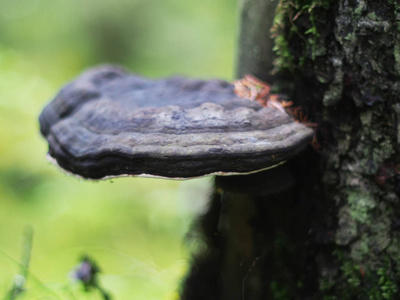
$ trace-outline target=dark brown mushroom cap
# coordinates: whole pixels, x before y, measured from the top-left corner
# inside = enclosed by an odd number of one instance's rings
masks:
[[[218,80],[197,80],[178,77],[154,80],[143,78],[126,72],[118,67],[104,66],[87,71],[62,89],[53,101],[46,106],[40,116],[41,131],[49,143],[49,154],[54,161],[65,170],[85,178],[98,179],[116,176],[155,176],[171,178],[188,178],[212,174],[224,175],[250,173],[275,166],[293,157],[307,145],[313,136],[313,131],[305,126],[295,122],[285,113],[275,109],[262,106],[255,102],[237,97],[231,84]]]

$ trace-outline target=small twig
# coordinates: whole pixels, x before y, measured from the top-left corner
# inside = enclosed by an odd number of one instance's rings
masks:
[[[24,233],[23,242],[21,262],[21,268],[20,273],[14,276],[13,284],[10,290],[6,295],[5,300],[12,300],[17,299],[17,297],[23,293],[25,289],[24,287],[27,279],[31,254],[32,245],[33,237],[33,229],[31,226],[27,226]]]
[[[249,275],[253,270],[257,264],[260,259],[269,251],[272,247],[269,248],[264,250],[262,254],[256,257],[255,258],[252,263],[252,264],[246,273],[242,280],[242,300],[246,299],[245,298],[245,283]]]

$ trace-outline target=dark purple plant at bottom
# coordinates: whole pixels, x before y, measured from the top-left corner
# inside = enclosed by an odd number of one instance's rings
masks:
[[[98,278],[98,273],[100,273],[100,269],[94,261],[94,260],[86,255],[82,257],[80,264],[72,271],[72,277],[76,280],[82,283],[85,291],[88,292],[92,290],[96,290],[100,292],[104,300],[111,300],[111,296],[99,285]]]

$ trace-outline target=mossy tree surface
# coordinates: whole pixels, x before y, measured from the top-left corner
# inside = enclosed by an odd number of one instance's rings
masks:
[[[312,230],[317,248],[316,261],[319,289],[317,299],[399,299],[400,269],[400,100],[400,3],[393,0],[376,1],[370,0],[295,0],[291,1],[281,0],[278,7],[274,30],[276,45],[275,73],[289,85],[295,105],[301,106],[310,119],[318,124],[317,134],[320,147],[320,157],[318,171],[322,180],[313,188],[321,198],[321,214]]]
[[[205,246],[195,256],[184,285],[182,299],[223,299],[236,300],[259,299],[400,299],[400,152],[400,5],[398,1],[348,0],[280,0],[277,7],[272,33],[275,42],[273,67],[266,55],[271,52],[256,50],[272,44],[268,41],[269,23],[256,15],[270,16],[261,8],[272,7],[263,2],[271,0],[242,0],[237,73],[241,77],[247,72],[273,83],[275,89],[289,94],[295,108],[301,108],[308,118],[305,122],[316,124],[318,141],[301,155],[278,168],[251,175],[233,177],[229,179],[217,178],[209,210],[200,219],[194,231],[201,233]],[[266,35],[259,34],[259,27],[266,31]],[[264,66],[265,72],[260,71],[259,64]]]

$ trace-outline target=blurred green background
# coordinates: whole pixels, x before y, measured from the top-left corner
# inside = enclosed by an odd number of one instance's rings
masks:
[[[201,1],[165,0],[0,0],[0,246],[0,300],[6,294],[19,270],[24,228],[30,224],[34,230],[30,272],[22,299],[100,299],[99,295],[83,293],[79,285],[72,280],[69,274],[82,254],[89,254],[103,270],[100,277],[102,286],[113,295],[113,299],[177,299],[180,281],[188,267],[189,251],[184,243],[184,237],[196,215],[204,208],[210,178],[182,182],[161,180],[130,178],[101,182],[87,182],[65,175],[46,161],[47,144],[39,135],[37,118],[42,108],[54,95],[60,87],[84,69],[93,65],[108,62],[121,64],[130,70],[151,77],[158,77],[180,74],[194,77],[232,79],[236,29],[236,0],[205,0]]]

